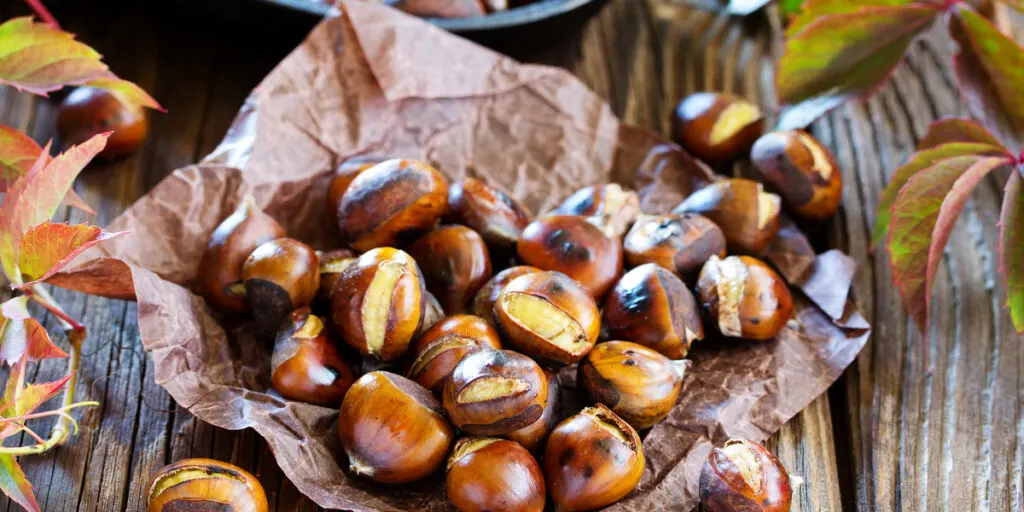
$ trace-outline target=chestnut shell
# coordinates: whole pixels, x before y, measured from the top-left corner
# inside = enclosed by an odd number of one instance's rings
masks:
[[[608,295],[604,304],[605,325],[611,338],[629,340],[657,351],[672,359],[680,359],[686,356],[692,343],[704,338],[704,330],[697,304],[691,292],[681,280],[667,269],[653,264],[644,264],[626,273]]]
[[[570,215],[553,215],[536,220],[524,229],[517,246],[517,253],[523,262],[541,269],[562,272],[580,283],[594,299],[600,299],[622,272],[622,247],[620,241],[605,234],[601,229],[587,221],[585,217]]]

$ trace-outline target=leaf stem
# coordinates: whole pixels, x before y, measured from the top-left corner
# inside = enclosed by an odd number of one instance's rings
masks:
[[[26,294],[33,300],[41,305],[60,320],[66,329],[83,332],[85,331],[85,326],[76,321],[64,312],[49,293],[39,285],[35,285],[28,290],[25,290]]]
[[[60,29],[59,24],[55,18],[42,3],[41,0],[25,0],[26,4],[33,9],[38,16],[46,23],[55,29]]]

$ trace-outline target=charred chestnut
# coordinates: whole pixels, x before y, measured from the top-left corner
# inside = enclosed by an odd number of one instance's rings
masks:
[[[353,263],[358,255],[353,251],[346,249],[338,249],[325,252],[319,255],[320,261],[319,271],[320,273],[320,283],[318,295],[321,299],[329,300],[334,286],[344,269]]]
[[[773,338],[784,328],[792,313],[792,298],[786,283],[772,268],[758,259],[746,256],[731,256],[724,259],[712,257],[702,269],[697,286],[700,301],[707,315],[708,321],[713,323],[723,335],[758,340],[767,340]]]
[[[81,144],[92,137],[102,133],[111,132],[104,148],[97,156],[111,158],[125,155],[135,151],[142,146],[148,134],[148,121],[144,108],[118,98],[118,93],[105,89],[82,86],[74,89],[62,102],[59,109],[56,124],[57,133],[64,147]]]
[[[515,442],[498,438],[466,437],[457,442],[447,465],[446,494],[450,503],[461,512],[505,511],[510,512],[543,512],[546,497],[543,473],[533,456],[525,449]]]
[[[555,427],[557,420],[556,410],[559,403],[560,386],[558,382],[557,374],[544,370],[548,385],[548,399],[541,417],[531,424],[506,434],[502,437],[515,441],[531,452],[542,452],[545,442],[551,430]]]
[[[720,227],[724,233],[729,251],[755,255],[760,254],[775,237],[779,230],[781,202],[777,195],[765,191],[761,183],[741,178],[732,178],[715,182],[693,193],[674,209],[671,213],[698,213],[704,215]]]
[[[824,220],[830,218],[837,210],[842,199],[842,175],[834,157],[819,141],[803,130],[769,132],[758,139],[751,150],[751,160],[767,182],[776,189],[788,207],[802,217],[814,220]]]
[[[327,199],[328,212],[332,215],[336,215],[341,203],[344,194],[355,177],[364,171],[382,162],[389,160],[387,157],[371,156],[360,156],[345,160],[338,166],[333,174],[328,188]]]
[[[606,298],[604,312],[608,333],[611,338],[630,340],[650,348],[672,359],[681,359],[686,356],[692,343],[704,338],[704,331],[697,305],[691,292],[679,278],[663,267],[652,264],[644,264],[625,274]]]
[[[271,378],[274,389],[286,398],[326,406],[338,406],[356,377],[352,366],[341,358],[333,342],[328,336],[323,321],[305,307],[292,313],[288,322],[277,336],[271,359]]]
[[[701,502],[707,512],[785,512],[790,510],[792,491],[788,474],[778,459],[759,444],[744,440],[733,439],[726,442],[723,448],[713,448],[702,470],[699,483],[699,493]]]
[[[499,436],[531,424],[541,417],[548,398],[547,379],[540,367],[531,359],[513,351],[485,349],[470,354],[463,358],[445,381],[443,393],[444,408],[452,422],[462,430],[472,435]]]
[[[655,263],[674,272],[684,279],[696,275],[711,255],[726,256],[726,241],[724,233],[713,221],[701,215],[684,213],[655,216],[642,216],[636,222],[623,241],[623,248],[626,262],[633,267],[648,263]]]
[[[257,322],[265,331],[276,333],[292,311],[309,305],[319,289],[319,259],[315,251],[305,244],[291,238],[280,238],[262,244],[251,253],[244,263],[242,274],[247,302]]]
[[[574,215],[587,217],[589,221],[599,227],[610,237],[620,240],[640,213],[640,204],[638,194],[615,183],[602,185],[586,187],[569,196],[553,213],[563,215]]]
[[[252,474],[232,464],[204,458],[193,458],[179,461],[164,467],[153,476],[148,487],[147,496],[147,512],[170,512],[186,510],[213,510],[229,512],[266,512],[268,508],[267,498],[261,484]]]
[[[453,222],[464,224],[479,233],[487,243],[497,246],[506,246],[515,245],[521,232],[531,220],[530,212],[520,203],[504,192],[494,188],[482,181],[471,178],[466,178],[450,186],[448,198],[449,210],[447,217]]]
[[[553,215],[533,221],[523,232],[517,246],[517,253],[522,261],[537,268],[562,272],[580,283],[594,299],[600,299],[622,272],[622,249],[620,240],[610,237],[583,217],[566,215]]]
[[[490,322],[494,323],[494,314],[493,306],[497,301],[500,294],[508,283],[515,278],[528,273],[539,272],[541,271],[535,267],[522,265],[509,268],[498,273],[479,290],[474,299],[471,308],[473,314]]]
[[[427,289],[439,300],[445,313],[449,315],[460,314],[465,310],[478,291],[492,277],[489,253],[483,239],[475,231],[463,226],[451,225],[437,228],[419,238],[410,248],[410,255],[417,261],[425,279]]]
[[[439,396],[443,390],[445,380],[466,355],[484,348],[501,349],[498,332],[483,319],[470,315],[457,315],[440,321],[416,340],[413,351],[416,355],[407,376]]]
[[[759,108],[754,104],[731,95],[707,92],[698,92],[687,97],[677,106],[673,119],[672,136],[675,141],[696,157],[713,165],[725,163],[745,155],[757,138],[764,132],[764,117]]]

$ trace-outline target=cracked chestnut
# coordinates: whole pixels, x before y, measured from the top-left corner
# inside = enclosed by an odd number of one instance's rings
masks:
[[[779,230],[780,222],[781,201],[778,195],[765,191],[762,183],[742,178],[729,178],[712,183],[690,195],[671,212],[675,214],[688,213],[698,213],[708,218],[720,227],[726,239],[728,251],[754,255],[760,254],[776,236]]]
[[[83,143],[94,136],[103,133],[112,132],[108,138],[105,146],[97,156],[108,158],[118,157],[134,152],[143,145],[148,134],[148,121],[144,107],[120,100],[118,94],[109,90],[84,86],[80,86],[70,92],[60,105],[56,122],[56,129],[62,145],[66,148]]]
[[[470,354],[463,358],[445,381],[443,393],[444,408],[452,422],[463,431],[471,435],[488,436],[500,436],[531,424],[542,416],[548,397],[547,379],[542,370],[532,359],[518,353],[506,350],[483,349]]]
[[[337,167],[333,174],[328,188],[327,197],[328,212],[332,215],[336,215],[340,206],[344,193],[355,178],[364,171],[376,165],[390,159],[386,157],[374,156],[360,156],[345,160]]]
[[[544,370],[548,385],[548,399],[541,417],[531,424],[506,434],[502,437],[515,441],[531,452],[537,453],[543,450],[544,444],[550,432],[555,426],[557,422],[556,410],[560,399],[560,387],[556,373]]]
[[[789,476],[778,459],[759,444],[744,440],[731,439],[721,448],[713,448],[703,467],[699,482],[699,496],[704,509],[710,512],[785,512],[790,510],[792,491]]]
[[[474,178],[466,178],[451,185],[448,197],[449,212],[445,215],[450,221],[466,225],[476,231],[488,243],[499,247],[515,245],[522,231],[531,221],[530,212],[519,202],[504,192]]]
[[[636,429],[641,430],[653,426],[668,415],[678,399],[682,384],[682,379],[687,363],[683,360],[672,360],[647,347],[627,341],[611,341],[598,344],[578,366],[577,381],[594,401],[605,405]]]
[[[636,222],[623,241],[623,247],[625,259],[629,266],[635,267],[647,263],[655,263],[674,272],[683,279],[695,277],[703,265],[711,255],[726,256],[726,241],[724,233],[713,221],[699,214],[685,213],[654,216],[642,216]]]
[[[751,150],[751,160],[766,182],[776,190],[790,209],[805,218],[813,220],[825,220],[834,215],[842,200],[842,175],[834,156],[815,138],[801,130],[769,132],[757,140]]]
[[[764,132],[764,118],[760,109],[754,104],[731,95],[708,92],[698,92],[687,97],[678,105],[674,113],[672,131],[672,138],[694,156],[712,165],[723,164],[745,155],[755,141]]]
[[[337,249],[322,253],[319,257],[320,261],[319,269],[320,275],[320,284],[318,292],[318,297],[325,300],[329,300],[334,286],[344,269],[353,263],[358,256],[355,252],[348,249]]]
[[[162,468],[153,476],[149,484],[147,494],[147,512],[171,512],[189,510],[213,510],[227,512],[267,512],[268,504],[263,487],[252,474],[234,465],[216,460],[201,458],[193,458],[178,461]]]
[[[679,278],[667,269],[654,264],[644,264],[626,273],[607,296],[604,306],[605,324],[612,339],[630,340],[650,348],[672,359],[681,359],[686,356],[693,342],[704,338],[704,330],[697,304],[691,292]]]
[[[423,235],[413,243],[409,250],[410,255],[417,261],[424,277],[427,289],[438,299],[447,315],[451,315],[463,313],[478,291],[492,276],[490,258],[487,247],[482,237],[470,228],[458,225],[445,225],[437,228]]]
[[[470,315],[457,315],[443,319],[417,338],[413,347],[413,353],[417,355],[410,366],[407,376],[425,387],[439,397],[442,393],[445,380],[464,357],[471,353],[484,348],[501,349],[498,332],[483,319]]]
[[[622,246],[620,240],[606,235],[601,229],[587,221],[585,217],[569,215],[554,215],[535,220],[524,230],[517,246],[517,253],[524,263],[545,270],[552,270],[564,273],[581,284],[594,299],[600,299],[622,272]]]
[[[292,312],[289,321],[277,335],[271,359],[271,378],[273,387],[285,398],[326,406],[338,406],[355,379],[354,368],[340,356],[320,317],[311,314],[307,307]]]
[[[540,272],[541,270],[531,266],[522,265],[509,268],[502,271],[497,274],[491,279],[479,290],[474,299],[471,306],[472,313],[490,322],[494,323],[494,312],[493,307],[504,288],[510,281],[522,275],[535,272]]]
[[[699,298],[708,320],[725,336],[758,340],[767,340],[775,337],[785,326],[792,314],[792,296],[784,280],[769,266],[756,258],[745,256],[730,256],[724,259],[712,257],[702,269],[697,285]]]
[[[622,187],[616,183],[586,187],[569,196],[551,213],[561,215],[575,215],[587,217],[590,222],[600,228],[610,237],[620,239],[629,229],[640,213],[640,205],[639,198],[636,192]]]
[[[457,442],[447,465],[446,494],[451,505],[461,512],[483,512],[492,511],[515,512],[542,512],[546,501],[546,494],[543,474],[539,465],[530,453],[516,442],[503,439],[483,437],[466,437]]]
[[[243,265],[242,276],[249,308],[260,328],[266,332],[276,333],[292,311],[309,305],[320,288],[319,258],[314,250],[304,243],[288,238],[279,238],[262,244],[251,253]]]

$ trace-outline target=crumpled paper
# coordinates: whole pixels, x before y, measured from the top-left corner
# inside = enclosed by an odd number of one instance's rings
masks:
[[[326,183],[333,168],[346,158],[363,154],[404,156],[430,161],[452,180],[468,176],[482,178],[520,199],[535,212],[543,212],[580,187],[614,180],[640,190],[646,213],[667,212],[692,190],[716,178],[704,166],[648,130],[620,124],[604,101],[564,70],[521,64],[446,33],[422,21],[374,3],[342,1],[341,16],[323,21],[250,95],[220,146],[201,162],[175,171],[107,228],[132,232],[92,250],[73,268],[51,280],[57,285],[90,293],[137,300],[141,342],[156,364],[155,380],[196,417],[225,429],[253,428],[266,439],[283,471],[298,488],[322,507],[363,511],[446,510],[441,474],[410,485],[384,486],[348,475],[336,436],[336,410],[285,400],[269,387],[269,346],[252,336],[246,320],[218,318],[191,289],[196,269],[210,234],[248,193],[293,236],[324,250],[339,246],[333,216],[325,212]],[[764,440],[827,388],[853,360],[867,339],[870,327],[849,299],[854,262],[836,250],[817,256],[797,228],[789,222],[766,256],[796,289],[794,317],[778,339],[766,343],[707,341],[695,345],[679,402],[669,417],[645,434],[646,473],[634,492],[608,510],[689,510],[695,506],[699,472],[711,447],[731,437]],[[573,387],[571,371],[564,371],[567,390]]]

